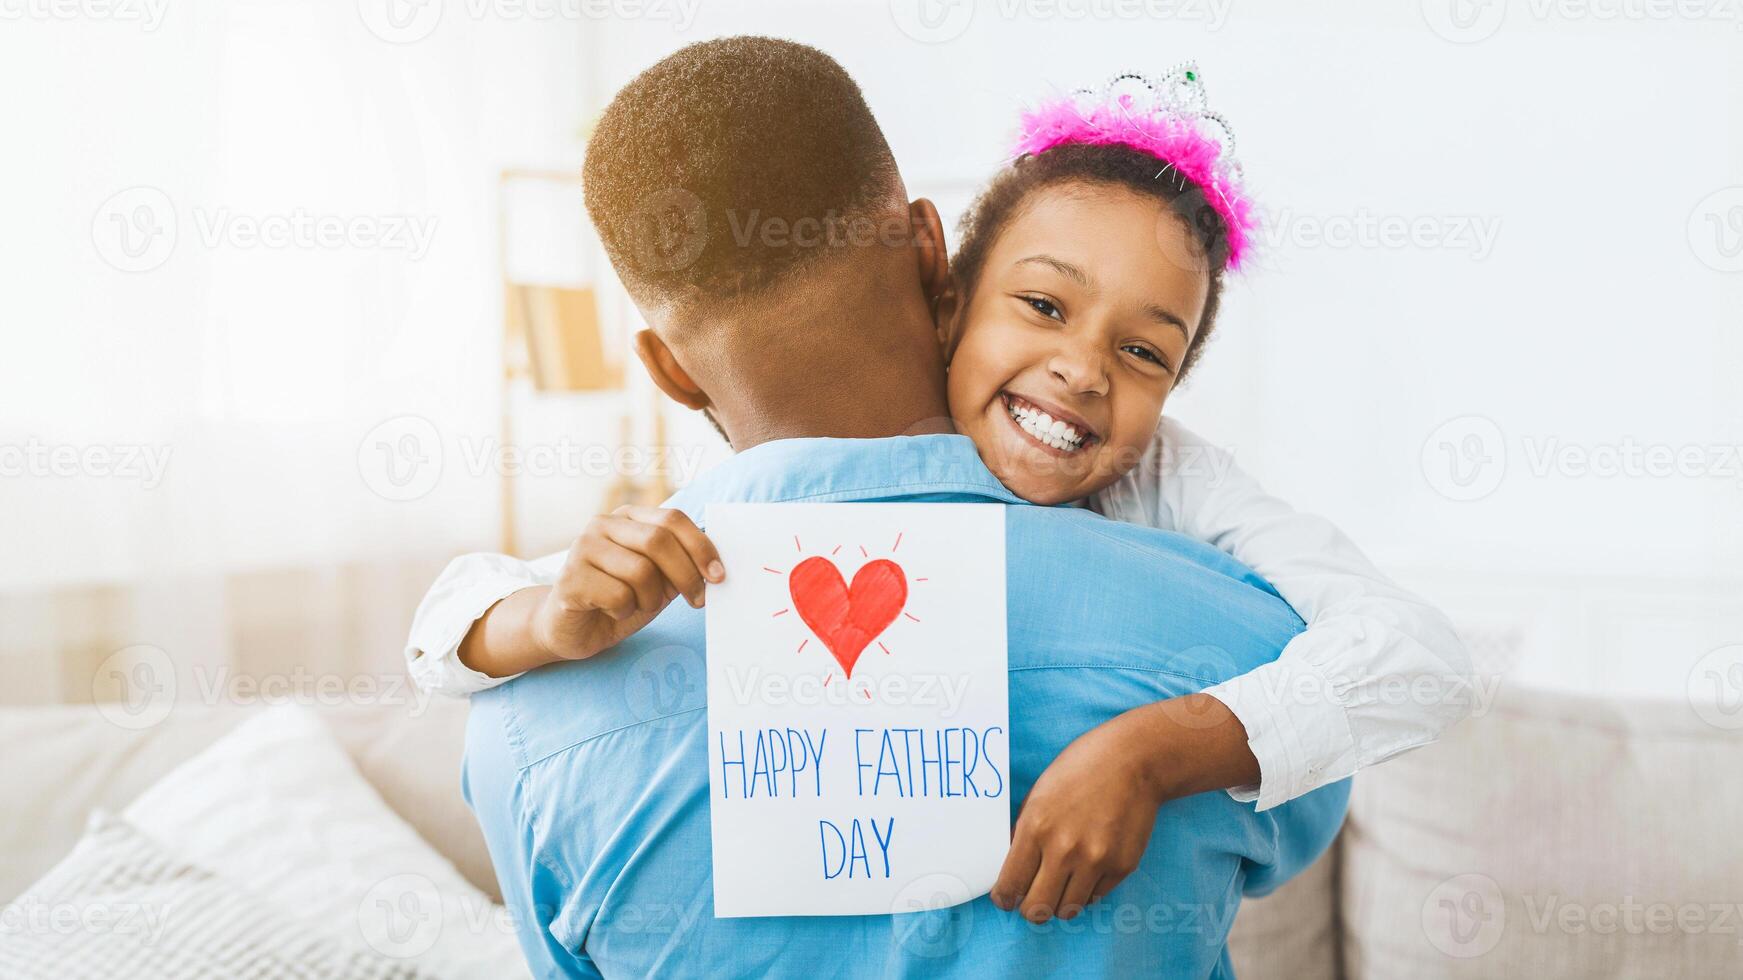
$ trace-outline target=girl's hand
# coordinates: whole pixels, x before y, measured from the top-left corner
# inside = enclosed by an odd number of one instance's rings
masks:
[[[1070,920],[1085,905],[1108,893],[1139,865],[1160,807],[1164,802],[1196,793],[1258,783],[1261,773],[1242,723],[1219,699],[1198,691],[1126,711],[1074,740],[1040,776],[1020,809],[1009,852],[990,896],[1004,910],[1020,907],[1030,922],[1043,922],[1053,915]]]
[[[673,509],[627,506],[593,519],[572,546],[555,583],[533,617],[532,629],[538,643],[553,659],[586,659],[614,645],[644,627],[681,593],[694,608],[704,605],[705,584],[724,581],[724,569],[711,542],[683,512]]]
[[[1111,890],[1138,866],[1166,792],[1156,784],[1146,742],[1153,730],[1140,715],[1144,707],[1115,717],[1077,738],[1044,770],[1021,807],[1007,857],[990,895],[995,904],[1007,911],[1017,907],[1030,922],[1041,923],[1055,915],[1068,920]]]

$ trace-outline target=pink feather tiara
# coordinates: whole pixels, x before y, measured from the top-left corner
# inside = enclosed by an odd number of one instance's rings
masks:
[[[1013,158],[1039,154],[1063,144],[1124,145],[1153,156],[1164,164],[1156,177],[1163,180],[1171,170],[1200,187],[1225,225],[1229,247],[1227,269],[1237,270],[1248,251],[1257,225],[1257,210],[1243,188],[1241,169],[1234,156],[1234,135],[1224,118],[1207,108],[1205,91],[1195,63],[1189,61],[1156,78],[1130,73],[1117,75],[1099,89],[1081,89],[1022,114],[1020,136],[1013,149]]]

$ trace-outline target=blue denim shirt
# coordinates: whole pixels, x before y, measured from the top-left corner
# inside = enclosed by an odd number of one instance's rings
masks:
[[[714,919],[712,905],[702,612],[676,602],[641,633],[598,658],[543,668],[474,697],[467,737],[464,789],[483,829],[524,949],[537,976],[1119,976],[1230,977],[1225,942],[1240,896],[1264,893],[1313,862],[1336,834],[1347,804],[1347,783],[1334,784],[1262,814],[1218,791],[1163,805],[1139,870],[1073,921],[1034,925],[981,899],[949,909],[884,916]],[[874,440],[806,439],[773,442],[743,452],[680,492],[671,503],[700,520],[709,501],[1006,502],[1012,813],[1044,769],[1073,738],[1131,707],[1200,690],[1273,659],[1303,624],[1267,584],[1228,556],[1179,535],[1109,521],[1083,510],[1025,505],[996,482],[964,436],[924,436]]]

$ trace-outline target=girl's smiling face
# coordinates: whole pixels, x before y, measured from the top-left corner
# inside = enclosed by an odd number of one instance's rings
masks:
[[[1106,486],[1135,465],[1154,435],[1164,403],[1200,323],[1210,287],[1210,274],[1183,221],[1162,202],[1115,185],[1074,183],[1045,186],[1031,193],[991,246],[966,306],[942,310],[949,359],[948,400],[957,431],[972,438],[986,466],[1015,494],[1038,504],[1076,501]]]

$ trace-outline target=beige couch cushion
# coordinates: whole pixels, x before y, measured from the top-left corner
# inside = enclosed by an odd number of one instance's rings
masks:
[[[1287,977],[1291,980],[1334,980],[1342,975],[1338,892],[1341,844],[1336,842],[1312,866],[1265,898],[1243,901],[1230,935],[1229,949],[1235,974],[1244,980]]]
[[[1464,723],[1439,743],[1362,774],[1358,779],[1343,844],[1345,963],[1352,977],[1532,977],[1739,976],[1743,966],[1743,834],[1738,833],[1743,806],[1743,731],[1712,728],[1683,703],[1617,703],[1512,690],[1486,715]]]
[[[138,730],[113,724],[95,709],[82,707],[10,708],[0,712],[0,752],[4,752],[7,791],[0,795],[0,902],[13,897],[71,851],[93,807],[120,810],[167,772],[208,745],[259,708],[178,705],[164,721]],[[319,712],[363,774],[387,802],[472,883],[494,899],[498,893],[481,834],[461,796],[459,773],[466,709],[463,703],[437,701],[425,704],[322,707]]]

